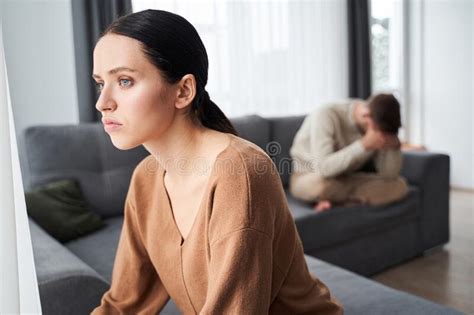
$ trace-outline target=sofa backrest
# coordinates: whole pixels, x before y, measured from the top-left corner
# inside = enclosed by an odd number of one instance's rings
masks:
[[[28,187],[33,187],[61,179],[72,179],[78,182],[85,198],[91,209],[102,216],[107,217],[123,214],[123,206],[134,167],[149,153],[141,146],[132,150],[122,151],[115,148],[109,137],[104,131],[101,123],[87,123],[78,125],[52,126],[46,126],[30,127],[25,131],[26,159],[29,174]]]
[[[290,172],[292,171],[292,165],[289,153],[293,140],[305,117],[303,114],[299,116],[278,117],[272,118],[267,118],[270,124],[271,135],[270,136],[271,141],[267,146],[267,153],[273,160],[281,176],[283,186],[288,188]]]
[[[271,127],[269,121],[257,115],[250,115],[229,119],[234,126],[239,136],[256,144],[265,151],[267,145],[270,141],[271,137]]]
[[[109,137],[104,131],[101,123],[86,123],[78,125],[48,126],[29,127],[25,132],[26,156],[29,178],[25,180],[28,187],[33,187],[62,179],[72,179],[78,181],[86,201],[92,210],[104,217],[110,217],[123,214],[123,206],[133,170],[140,161],[149,154],[142,146],[131,150],[121,151],[114,147]],[[288,185],[288,179],[291,168],[288,152],[294,136],[304,117],[302,116],[274,118],[266,119],[256,115],[252,115],[230,119],[241,137],[255,143],[269,154],[280,172],[284,186]]]

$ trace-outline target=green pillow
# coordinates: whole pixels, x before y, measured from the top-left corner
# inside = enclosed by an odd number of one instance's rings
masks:
[[[24,194],[25,196],[28,214],[47,232],[61,242],[65,242],[74,239],[101,228],[105,225],[98,214],[94,213],[88,209],[84,200],[80,189],[77,183],[71,180],[60,180],[37,188]]]

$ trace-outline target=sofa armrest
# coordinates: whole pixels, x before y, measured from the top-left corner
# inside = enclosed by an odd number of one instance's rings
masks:
[[[72,253],[65,247],[49,235],[42,229],[30,218],[29,220],[37,278],[42,309],[43,314],[89,314],[94,308],[100,304],[100,300],[105,291],[109,288],[109,284],[94,270]]]
[[[401,171],[401,175],[406,178],[409,184],[419,187],[421,192],[421,223],[422,249],[426,250],[441,245],[449,241],[449,205],[450,183],[450,159],[448,155],[438,153],[424,152],[403,152],[403,163]]]

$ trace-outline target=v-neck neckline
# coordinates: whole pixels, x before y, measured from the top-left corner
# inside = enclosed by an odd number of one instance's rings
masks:
[[[166,200],[167,208],[167,212],[170,216],[174,230],[175,230],[180,238],[180,247],[184,246],[185,242],[191,236],[194,229],[197,221],[200,215],[201,210],[203,206],[204,201],[206,198],[209,187],[212,178],[214,173],[216,163],[220,156],[231,147],[232,142],[234,139],[232,134],[228,133],[229,138],[229,142],[225,148],[220,152],[217,155],[212,165],[210,174],[205,186],[204,191],[200,199],[199,205],[191,227],[188,232],[185,239],[183,236],[176,222],[172,205],[170,196],[166,187],[164,178],[165,180],[166,169],[163,169],[161,176],[161,182]]]

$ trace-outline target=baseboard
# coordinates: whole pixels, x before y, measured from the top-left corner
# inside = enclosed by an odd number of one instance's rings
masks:
[[[459,187],[455,186],[451,186],[450,189],[454,191],[465,192],[470,193],[474,193],[474,188]]]

